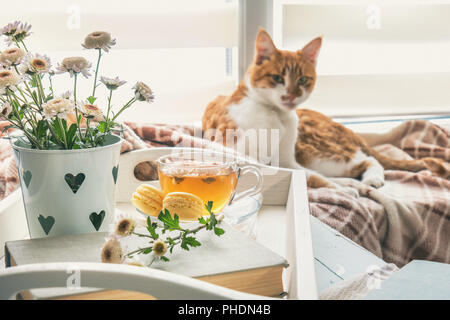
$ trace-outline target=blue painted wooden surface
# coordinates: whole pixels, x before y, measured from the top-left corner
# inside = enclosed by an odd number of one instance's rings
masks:
[[[313,243],[313,248],[315,260],[315,267],[318,290],[319,292],[342,280],[347,279],[357,274],[363,273],[367,271],[368,267],[376,265],[380,267],[386,263],[378,257],[341,234],[316,218],[311,215],[311,223]]]

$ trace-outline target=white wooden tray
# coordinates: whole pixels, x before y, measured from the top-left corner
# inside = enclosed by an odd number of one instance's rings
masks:
[[[289,299],[317,299],[318,297],[314,264],[309,208],[306,187],[306,178],[304,172],[300,170],[292,170],[265,166],[260,164],[252,163],[260,168],[264,176],[263,197],[263,205],[258,217],[257,230],[257,241],[280,254],[287,259],[289,266],[284,273],[284,285]],[[121,155],[119,166],[118,187],[116,197],[118,208],[127,210],[130,205],[131,196],[137,187],[144,182],[137,180],[134,175],[134,170],[137,164],[147,161],[154,161],[159,157],[175,151],[181,151],[181,148],[152,148],[134,151]],[[243,176],[239,179],[238,190],[244,189],[253,184],[253,176]],[[159,186],[159,180],[146,182],[154,185]],[[243,159],[242,163],[249,163]]]

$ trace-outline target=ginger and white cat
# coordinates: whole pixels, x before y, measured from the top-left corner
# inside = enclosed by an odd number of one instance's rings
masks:
[[[226,130],[247,129],[256,129],[279,130],[279,163],[281,167],[306,170],[309,187],[324,187],[341,188],[336,183],[323,177],[338,177],[361,178],[363,183],[378,188],[384,184],[384,169],[397,169],[413,171],[428,169],[443,176],[448,174],[441,165],[442,160],[431,158],[416,160],[394,160],[381,155],[368,146],[362,138],[344,126],[317,112],[305,109],[295,110],[297,106],[306,100],[314,88],[316,77],[315,67],[322,40],[317,38],[308,43],[302,50],[294,51],[277,50],[270,36],[264,29],[260,28],[257,36],[255,58],[238,87],[230,96],[219,96],[207,106],[203,117],[202,128],[204,132],[214,129],[227,136]]]

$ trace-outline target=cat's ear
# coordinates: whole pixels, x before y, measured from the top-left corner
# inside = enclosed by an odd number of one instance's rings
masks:
[[[317,58],[321,47],[322,41],[322,37],[317,37],[304,46],[305,47],[297,52],[300,53],[309,61],[313,64],[316,65],[317,61]]]
[[[272,40],[272,39],[266,30],[261,27],[259,27],[255,45],[256,47],[255,63],[258,65],[262,63],[264,60],[268,60],[273,53],[277,51],[277,50]]]

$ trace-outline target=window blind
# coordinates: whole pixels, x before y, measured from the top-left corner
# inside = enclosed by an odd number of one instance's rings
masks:
[[[64,57],[77,55],[87,57],[95,65],[97,53],[93,50],[84,50],[81,46],[85,36],[89,33],[97,30],[110,32],[118,41],[111,51],[103,56],[101,64],[101,75],[112,77],[118,76],[129,83],[114,93],[115,106],[119,106],[121,102],[129,99],[131,87],[139,80],[148,83],[155,93],[155,102],[150,106],[137,105],[120,115],[123,120],[155,122],[181,123],[201,120],[204,108],[217,94],[230,93],[237,80],[238,0],[130,0],[126,1],[94,0],[76,0],[72,1],[50,0],[43,0],[38,2],[23,3],[12,2],[0,11],[1,26],[16,20],[20,20],[32,24],[32,36],[27,39],[28,47],[34,52],[48,55],[55,67]],[[73,88],[73,79],[61,74],[54,83],[58,94]],[[92,86],[92,81],[81,80],[79,84],[79,97],[88,97]],[[106,98],[100,96],[98,102],[100,106],[106,105]],[[0,51],[4,48],[3,40],[0,44]]]
[[[377,115],[450,113],[450,20],[450,1],[338,1],[293,1],[275,0],[276,19],[274,20],[278,44],[287,49],[299,49],[315,36],[323,35],[323,46],[320,53],[317,69],[319,77],[315,91],[304,105],[333,116],[362,115]]]

